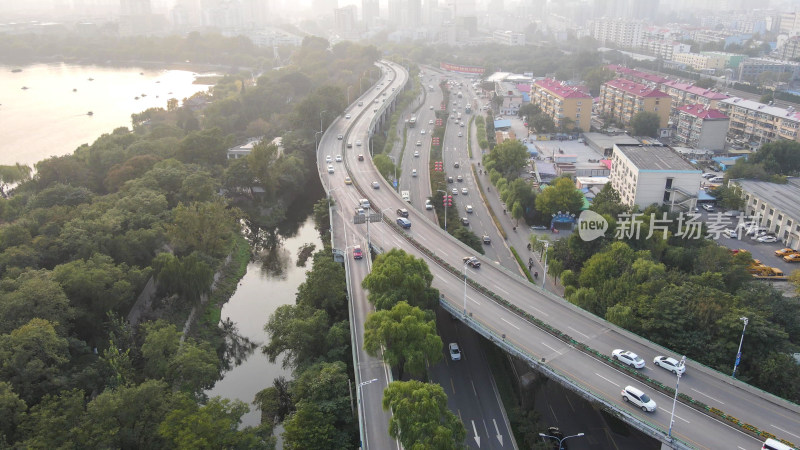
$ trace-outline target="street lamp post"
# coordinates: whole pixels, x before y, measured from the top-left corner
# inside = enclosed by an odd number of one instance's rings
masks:
[[[563,438],[559,438],[555,436],[549,435],[547,435],[543,433],[539,433],[539,436],[545,438],[551,438],[557,440],[559,444],[559,450],[563,450],[563,442],[569,438],[580,437],[584,436],[584,433],[579,433],[575,435],[567,436]]]
[[[323,131],[322,120],[322,114],[328,111],[324,110],[322,112],[321,110],[319,114],[320,118],[320,131]]]
[[[677,372],[677,377],[675,393],[673,402],[670,425],[668,433],[668,437],[669,437],[671,441],[671,433],[674,423],[674,416],[677,399],[678,393],[678,389],[681,376],[682,372]],[[679,363],[679,367],[684,367],[685,363],[686,356],[684,355]]]
[[[740,317],[740,320],[742,320],[744,325],[737,354],[733,371],[732,377],[735,378],[736,371],[738,366],[740,362],[741,355],[741,351],[743,340],[745,334],[746,326],[748,325],[749,319],[746,317]]]

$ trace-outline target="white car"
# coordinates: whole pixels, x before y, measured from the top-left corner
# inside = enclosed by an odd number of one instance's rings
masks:
[[[452,195],[458,195],[458,190],[457,188],[453,188],[451,192],[452,192]]]
[[[345,118],[348,119],[352,118],[351,117],[351,116],[350,114],[346,114]]]
[[[373,181],[372,184],[372,188],[374,189],[378,189],[380,188],[380,184],[376,181]]]
[[[433,209],[433,205],[430,199],[428,199],[427,201],[426,199],[425,209],[427,210],[431,210]]]
[[[757,237],[757,242],[764,243],[774,243],[778,240],[776,236],[769,235],[765,235],[758,238]]]
[[[671,372],[677,375],[685,373],[685,364],[682,364],[677,360],[671,357],[663,356],[656,356],[653,361],[655,365]]]
[[[422,144],[422,142],[418,140],[417,142],[416,140],[416,146],[421,146]]]
[[[733,229],[725,229],[722,234],[730,238],[736,239],[738,236],[737,231]]]
[[[412,177],[417,177],[417,169],[412,169]]]
[[[362,142],[361,140],[357,140],[356,142],[356,146],[362,146]]]
[[[642,369],[645,365],[645,361],[636,354],[627,350],[616,349],[612,351],[612,359],[617,360],[628,365],[633,367],[637,369]]]
[[[467,195],[468,193],[468,189],[465,187],[461,189],[461,193],[464,195]]]
[[[471,205],[466,205],[465,207],[465,211],[468,213],[473,213],[473,206]]]
[[[419,151],[415,151],[414,153],[414,157],[417,158],[419,157]]]
[[[434,106],[432,105],[428,107],[430,108],[428,109],[433,110],[434,108]]]
[[[431,125],[435,124],[434,123],[434,120],[432,119],[430,120],[429,120],[428,124]]]
[[[458,137],[462,137],[462,135],[463,137],[462,132],[458,132]]]
[[[632,403],[643,410],[645,412],[652,412],[656,410],[657,406],[655,402],[641,390],[631,386],[626,386],[621,393],[623,401]]]
[[[327,155],[326,158],[326,163],[331,163],[332,161],[332,159],[330,155]]]
[[[451,360],[455,361],[460,360],[461,360],[461,352],[459,347],[457,343],[450,343],[449,345],[449,349]]]
[[[427,130],[424,129],[420,130],[420,134],[423,135],[427,134],[426,133],[426,131]]]
[[[336,155],[335,160],[337,162],[342,162],[342,156],[340,155]]]
[[[327,167],[327,170],[329,174],[333,174],[334,173],[334,169],[333,165],[329,164]]]

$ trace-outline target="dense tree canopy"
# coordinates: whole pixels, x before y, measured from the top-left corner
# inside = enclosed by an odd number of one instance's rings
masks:
[[[513,180],[518,177],[520,171],[526,164],[530,156],[525,146],[519,140],[506,140],[493,148],[491,152],[483,156],[484,165],[487,170],[496,170],[506,179]]]
[[[395,248],[379,256],[375,261],[371,272],[364,279],[362,286],[369,290],[368,299],[378,309],[390,309],[400,301],[404,301],[413,306],[418,306],[424,308],[432,308],[438,300],[438,291],[431,287],[433,276],[426,264],[422,259],[413,256],[400,249]]]
[[[536,197],[535,202],[537,211],[544,217],[549,218],[558,212],[575,214],[577,216],[583,208],[583,195],[575,186],[571,179],[567,177],[562,177],[555,180],[554,183],[548,186]]]
[[[647,111],[642,111],[635,114],[632,118],[630,124],[634,135],[639,136],[656,137],[660,124],[660,118],[656,113]]]
[[[394,381],[385,389],[383,401],[383,409],[392,411],[389,427],[389,432],[392,437],[397,438],[406,449],[420,450],[431,448],[446,450],[463,448],[466,431],[460,419],[447,408],[447,397],[440,385],[411,380],[406,382],[402,381]]]

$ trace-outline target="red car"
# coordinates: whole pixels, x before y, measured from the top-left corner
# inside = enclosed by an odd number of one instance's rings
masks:
[[[362,250],[360,246],[355,246],[353,250],[353,258],[356,259],[361,259],[363,258],[363,254]]]

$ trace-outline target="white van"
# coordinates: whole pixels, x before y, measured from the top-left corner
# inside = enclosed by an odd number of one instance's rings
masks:
[[[401,191],[401,196],[403,200],[409,203],[411,202],[410,197],[410,192],[408,191]]]
[[[721,183],[724,181],[724,177],[721,177],[717,176],[712,178],[711,179],[710,177],[709,182],[714,183]]]
[[[359,199],[359,206],[364,209],[369,209],[370,207],[370,203],[368,199]]]
[[[762,446],[762,450],[793,450],[793,448],[777,440],[769,438],[764,443]]]

